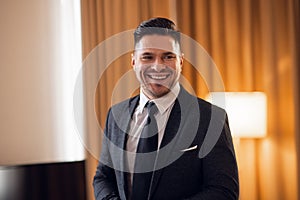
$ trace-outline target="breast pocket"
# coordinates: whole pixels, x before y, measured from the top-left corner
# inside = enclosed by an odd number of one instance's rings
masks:
[[[198,146],[196,145],[191,145],[190,147],[177,150],[172,153],[180,155],[172,164],[174,165],[171,167],[177,168],[183,170],[189,170],[194,169],[198,165],[200,160],[198,156]]]
[[[187,148],[182,150],[176,151],[182,155],[172,163],[165,169],[163,174],[169,182],[170,184],[170,182],[177,183],[172,187],[175,187],[171,189],[175,190],[179,190],[181,191],[183,196],[186,194],[191,194],[195,193],[200,190],[201,184],[201,173],[202,171],[201,160],[198,156],[198,148]]]

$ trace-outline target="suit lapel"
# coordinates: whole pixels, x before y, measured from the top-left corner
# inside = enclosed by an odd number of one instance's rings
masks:
[[[160,146],[160,149],[164,147],[169,144],[176,135],[177,134],[181,118],[180,106],[178,101],[177,98],[170,114],[169,120],[168,120],[164,135]],[[164,170],[164,168],[162,168],[154,172],[154,176],[151,189],[151,197],[155,191],[156,190],[161,176]],[[165,156],[162,156],[158,153],[157,163],[165,163]],[[170,153],[171,153],[173,149],[173,146],[169,146],[170,148],[166,151]],[[164,152],[164,155],[169,154],[165,152]]]
[[[178,130],[180,122],[181,115],[180,114],[180,106],[178,100],[176,99],[175,103],[171,112],[166,126],[165,133],[162,140],[160,148],[162,148],[166,146],[175,136]]]
[[[161,177],[163,173],[166,168],[167,167],[162,164],[167,165],[171,164],[172,160],[180,157],[181,155],[180,150],[187,148],[191,145],[194,138],[197,132],[198,128],[198,123],[195,123],[195,121],[199,121],[200,119],[199,109],[196,108],[199,107],[197,98],[191,95],[181,86],[180,92],[176,100],[169,117],[165,131],[160,149],[164,148],[159,152],[157,162],[161,166],[157,166],[157,168],[162,168],[154,172],[154,177],[151,189],[151,196],[154,196],[155,191],[158,187]],[[194,129],[196,131],[190,131]],[[174,154],[173,152],[178,152]]]
[[[126,106],[125,110],[123,110],[119,113],[118,113],[120,117],[118,121],[120,123],[119,128],[120,133],[119,131],[117,142],[120,146],[120,148],[124,150],[121,156],[120,161],[120,170],[121,168],[120,175],[120,183],[123,183],[123,186],[120,186],[124,189],[124,193],[119,195],[124,197],[125,200],[128,193],[128,176],[126,162],[126,146],[128,133],[130,126],[130,122],[133,115],[134,111],[138,104],[139,100],[139,96],[137,96],[132,98],[129,101],[128,106]]]

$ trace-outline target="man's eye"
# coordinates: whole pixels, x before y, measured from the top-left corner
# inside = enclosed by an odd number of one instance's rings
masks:
[[[175,55],[169,54],[171,55],[167,55],[163,57],[164,60],[169,61],[173,60],[177,57]]]
[[[142,55],[141,60],[147,61],[148,60],[152,60],[153,58],[153,56],[149,55],[145,55],[147,56],[143,56]]]

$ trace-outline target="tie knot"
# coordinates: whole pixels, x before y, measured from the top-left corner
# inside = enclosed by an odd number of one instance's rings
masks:
[[[153,116],[158,110],[158,109],[155,103],[153,102],[148,102],[146,106],[147,107],[149,116]]]

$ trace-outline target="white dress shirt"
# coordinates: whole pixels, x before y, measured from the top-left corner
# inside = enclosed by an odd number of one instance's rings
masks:
[[[177,83],[171,90],[170,92],[162,97],[155,99],[151,100],[143,94],[142,89],[140,91],[140,97],[139,104],[134,112],[133,116],[130,123],[130,128],[129,135],[126,146],[126,150],[129,152],[135,152],[133,153],[127,153],[127,163],[129,171],[133,172],[134,168],[135,158],[135,154],[137,147],[140,135],[145,124],[147,119],[147,111],[145,107],[148,101],[155,103],[159,111],[153,116],[156,118],[158,130],[158,149],[160,145],[164,134],[164,133],[172,108],[179,93],[180,89],[179,83]],[[132,179],[133,177],[131,172],[129,183],[129,187],[131,190]]]

